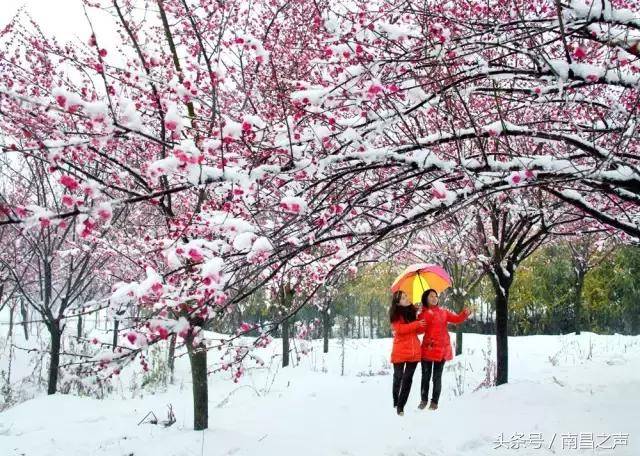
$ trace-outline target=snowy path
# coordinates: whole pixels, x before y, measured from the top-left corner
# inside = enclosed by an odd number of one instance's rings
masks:
[[[254,372],[239,386],[220,378],[212,378],[210,396],[210,429],[203,433],[191,431],[190,386],[186,382],[168,392],[131,399],[125,386],[123,396],[101,401],[70,396],[40,397],[15,407],[0,415],[0,455],[18,456],[133,455],[137,456],[192,455],[369,455],[498,455],[585,454],[640,455],[640,337],[600,336],[585,334],[581,336],[537,336],[510,339],[511,376],[509,385],[471,392],[481,381],[484,365],[481,350],[486,347],[486,336],[466,335],[465,354],[449,365],[443,379],[443,391],[438,411],[418,411],[420,372],[416,372],[413,389],[404,417],[395,416],[390,397],[391,375],[363,377],[356,375],[371,368],[376,371],[383,367],[390,340],[348,341],[345,377],[339,375],[339,351],[336,341],[326,362],[328,373],[320,372],[321,355],[316,354],[304,359],[298,367],[280,370],[269,392],[260,396],[255,393],[271,383],[264,373]],[[599,444],[606,434],[629,433],[628,443],[613,450],[561,449],[571,441],[571,433],[592,433]],[[493,449],[501,432],[507,441],[515,434],[541,433],[544,448]],[[171,428],[135,424],[151,409],[163,418],[167,403],[173,404],[179,422]],[[455,397],[454,363],[467,364],[463,396]],[[593,342],[592,355],[588,360],[590,338]],[[229,400],[218,407],[232,390]],[[586,435],[579,440],[585,445]]]

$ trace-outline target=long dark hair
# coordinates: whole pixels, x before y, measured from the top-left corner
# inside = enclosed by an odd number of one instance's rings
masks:
[[[424,291],[421,298],[421,302],[424,307],[427,308],[429,307],[428,298],[429,294],[434,292],[437,298],[438,294],[436,290],[434,289],[429,289],[425,291]]]
[[[417,310],[415,306],[411,304],[405,307],[399,305],[401,299],[404,292],[400,290],[393,293],[390,307],[389,312],[389,316],[391,324],[396,321],[401,317],[405,319],[405,321],[410,322],[416,320],[416,312]]]

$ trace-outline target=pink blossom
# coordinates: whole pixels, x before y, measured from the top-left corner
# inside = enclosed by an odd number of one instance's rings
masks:
[[[584,47],[580,46],[579,46],[574,50],[573,55],[577,60],[583,60],[586,56],[586,50]]]
[[[204,258],[200,251],[194,248],[191,248],[188,252],[188,254],[191,260],[195,262],[201,262],[205,259]]]
[[[102,208],[98,210],[98,215],[101,219],[106,221],[111,219],[112,215],[112,211],[110,209],[106,208]]]
[[[158,326],[157,329],[158,335],[159,333],[160,338],[164,340],[167,339],[169,333],[167,329],[166,328],[162,326]]]
[[[73,197],[70,195],[66,194],[62,197],[61,201],[64,206],[69,207],[69,208],[73,206],[75,201]]]
[[[79,184],[72,176],[66,175],[62,175],[59,180],[60,184],[61,184],[67,188],[72,191],[76,190],[79,186]]]
[[[431,191],[432,196],[437,199],[446,199],[446,193],[442,190],[433,188]]]

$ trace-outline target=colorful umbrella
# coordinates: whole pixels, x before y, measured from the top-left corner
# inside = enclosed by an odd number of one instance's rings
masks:
[[[391,288],[392,293],[401,290],[405,292],[410,302],[415,303],[419,303],[424,290],[433,289],[440,293],[447,288],[451,286],[451,279],[447,272],[440,266],[432,264],[421,263],[408,266],[403,273],[396,278]]]

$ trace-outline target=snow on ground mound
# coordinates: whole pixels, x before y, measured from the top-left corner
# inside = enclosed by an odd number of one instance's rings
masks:
[[[465,334],[464,354],[446,365],[439,411],[418,411],[420,375],[418,368],[404,418],[396,416],[391,403],[390,340],[347,340],[345,350],[345,376],[341,376],[341,351],[338,341],[332,341],[329,355],[321,354],[321,341],[313,341],[314,351],[296,366],[278,370],[276,365],[253,371],[237,385],[217,375],[210,380],[210,429],[204,432],[192,432],[191,394],[187,366],[181,361],[175,386],[164,392],[133,397],[124,384],[107,400],[58,395],[33,399],[0,414],[0,455],[17,456],[133,455],[137,456],[248,455],[276,456],[389,455],[467,455],[471,456],[565,454],[640,455],[638,411],[640,407],[640,337],[585,335],[510,337],[510,384],[473,392],[484,377],[488,336]],[[163,420],[170,402],[179,421],[170,428],[138,423],[151,409]],[[569,449],[573,441],[585,445],[589,434],[604,447],[616,446],[615,450]],[[506,447],[520,442],[521,449],[497,448],[501,435]],[[531,438],[539,439],[540,450],[532,446]],[[269,349],[273,354],[279,347],[276,341]],[[627,444],[618,442],[627,434]],[[601,442],[609,434],[608,442]]]

